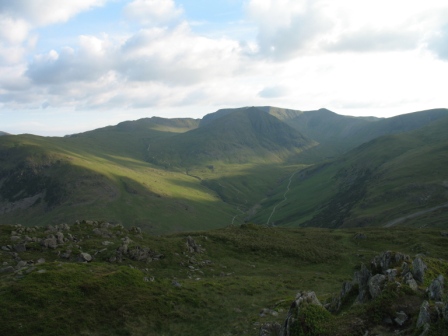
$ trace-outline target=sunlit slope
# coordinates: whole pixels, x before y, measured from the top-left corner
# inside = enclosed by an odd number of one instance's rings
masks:
[[[137,224],[155,232],[219,227],[230,223],[234,215],[235,209],[222,202],[216,194],[202,185],[197,179],[182,173],[171,172],[151,165],[146,162],[147,141],[155,138],[168,137],[173,133],[158,131],[140,131],[142,136],[135,136],[137,131],[130,131],[117,130],[118,126],[63,138],[47,138],[28,135],[2,137],[0,144],[0,165],[1,223],[19,222],[23,221],[34,225],[88,218],[98,218],[127,225]]]
[[[448,222],[448,209],[444,206],[448,201],[448,134],[448,119],[443,118],[419,130],[395,135],[384,136],[364,144],[351,151],[336,161],[313,166],[295,175],[285,199],[286,180],[276,189],[276,193],[261,203],[261,210],[251,219],[257,222],[266,222],[273,210],[274,206],[279,204],[271,218],[271,222],[293,226],[303,225],[325,227],[340,227],[374,225],[411,225],[446,226]]]

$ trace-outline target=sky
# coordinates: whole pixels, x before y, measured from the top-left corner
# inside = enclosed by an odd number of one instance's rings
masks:
[[[29,133],[46,136],[61,136],[116,124],[122,121],[157,116],[168,118],[185,117],[199,118],[221,108],[266,105],[302,110],[314,110],[324,107],[343,115],[387,117],[432,108],[448,107],[447,79],[448,75],[448,0],[208,0],[0,0],[0,131],[16,134]]]

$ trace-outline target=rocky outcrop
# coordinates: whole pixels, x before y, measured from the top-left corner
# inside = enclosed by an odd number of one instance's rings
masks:
[[[322,305],[313,291],[304,291],[298,293],[289,310],[281,331],[280,335],[285,336],[289,336],[293,335],[291,331],[291,328],[297,317],[300,312],[300,309],[306,304],[316,305],[322,307]]]
[[[359,292],[356,301],[360,303],[366,302],[369,298],[369,288],[368,284],[372,274],[363,263],[361,267],[360,271],[355,272],[354,277],[354,283],[358,285],[358,290]]]
[[[187,239],[186,243],[187,251],[191,253],[200,253],[204,252],[204,250],[201,246],[196,243],[194,239],[190,236],[188,236]]]
[[[414,278],[417,282],[422,283],[423,281],[425,272],[427,268],[426,264],[423,261],[420,257],[416,257],[418,258],[415,258],[412,264],[413,268],[412,270],[412,274]]]

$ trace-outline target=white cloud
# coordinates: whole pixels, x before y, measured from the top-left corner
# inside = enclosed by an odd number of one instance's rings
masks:
[[[0,3],[0,13],[15,19],[23,19],[35,26],[43,26],[60,22],[65,22],[79,13],[105,4],[108,0],[78,0],[74,1],[54,0],[15,0],[11,1],[7,0],[2,0]]]
[[[177,19],[182,15],[183,11],[181,8],[177,7],[173,0],[134,0],[129,4],[125,7],[124,11],[126,16],[132,20],[137,20],[140,24],[154,26],[161,24],[165,24]]]
[[[277,86],[269,86],[262,89],[258,94],[260,97],[265,98],[277,98],[282,97],[287,95],[289,90],[285,87],[280,85],[275,85]]]

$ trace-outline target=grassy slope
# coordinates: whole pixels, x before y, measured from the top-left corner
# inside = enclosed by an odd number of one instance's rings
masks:
[[[319,213],[323,214],[318,221],[314,221],[312,225],[325,226],[333,226],[332,221],[343,213],[343,217],[337,225],[380,225],[404,215],[443,204],[448,201],[446,182],[448,178],[445,168],[448,164],[448,142],[446,130],[448,126],[448,119],[443,119],[417,131],[379,138],[363,145],[330,164],[321,164],[294,176],[288,196],[288,200],[280,205],[274,218],[277,223],[292,226],[301,225]],[[285,189],[286,180],[269,199],[262,203],[263,210],[252,219],[257,222],[265,223],[275,205],[282,200]],[[429,225],[445,226],[447,214],[443,209],[427,215]],[[359,195],[357,199],[352,198]]]
[[[25,270],[20,274],[0,275],[0,309],[2,318],[0,333],[11,335],[183,335],[257,335],[259,324],[270,320],[283,321],[291,302],[299,290],[314,290],[322,302],[339,292],[342,280],[350,280],[362,261],[368,264],[373,256],[390,249],[410,254],[425,253],[427,257],[447,259],[446,239],[434,230],[392,229],[333,230],[315,229],[274,229],[248,225],[198,233],[189,233],[206,252],[194,254],[187,252],[185,245],[187,234],[164,236],[139,235],[119,228],[113,229],[114,237],[102,238],[92,233],[92,225],[80,224],[71,226],[70,233],[79,239],[78,248],[69,242],[51,251],[29,243],[27,252],[18,253],[23,260],[36,260],[44,256],[46,263],[37,266],[29,275]],[[147,264],[126,258],[120,265],[103,262],[113,255],[123,236],[129,236],[133,242],[129,244],[129,248],[149,246],[153,251],[164,254],[164,258]],[[57,256],[70,248],[75,256],[79,249],[92,255],[101,250],[88,265],[67,261]],[[18,229],[0,225],[0,245],[8,244],[10,232]],[[0,251],[0,263],[17,264],[8,252]],[[278,316],[261,317],[259,313],[265,307],[277,312]],[[366,240],[352,239],[356,231],[367,234]],[[44,237],[48,234],[42,229],[31,235]],[[105,247],[100,243],[106,239],[113,244]],[[448,275],[446,266],[444,270],[431,271]],[[144,282],[145,277],[154,277],[154,282]],[[182,286],[173,286],[173,279]]]
[[[200,229],[219,213],[219,220],[212,222],[217,226],[229,224],[235,211],[232,207],[225,205],[214,193],[200,184],[198,180],[185,174],[167,171],[151,165],[145,161],[147,144],[152,139],[171,136],[172,134],[162,130],[148,132],[148,129],[125,129],[120,125],[115,128],[108,128],[75,136],[63,138],[45,138],[28,135],[8,137],[2,137],[2,145],[4,156],[4,172],[25,160],[32,166],[42,167],[42,174],[52,176],[53,180],[63,184],[69,195],[60,206],[49,209],[43,205],[34,206],[30,211],[18,211],[2,215],[2,222],[19,221],[41,224],[75,220],[81,218],[102,218],[106,220],[123,222],[127,225],[137,224],[155,232],[194,229]],[[16,156],[12,161],[10,156]]]

